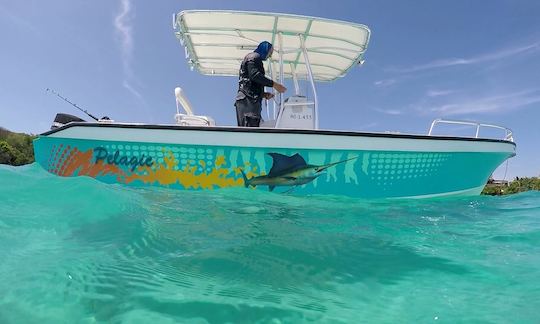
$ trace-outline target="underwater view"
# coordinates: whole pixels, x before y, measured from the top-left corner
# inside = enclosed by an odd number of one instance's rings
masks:
[[[152,188],[138,188],[105,184],[88,177],[65,178],[52,175],[35,164],[18,167],[0,165],[0,323],[178,323],[283,323],[434,322],[537,323],[540,304],[540,192],[534,191],[501,197],[481,196],[458,198],[414,200],[361,200],[338,196],[303,196],[238,188],[202,192]]]

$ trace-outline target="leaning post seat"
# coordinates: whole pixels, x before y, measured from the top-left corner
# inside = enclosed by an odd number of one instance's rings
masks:
[[[211,117],[203,116],[190,115],[177,113],[175,116],[176,123],[177,125],[186,126],[215,126],[215,122]]]

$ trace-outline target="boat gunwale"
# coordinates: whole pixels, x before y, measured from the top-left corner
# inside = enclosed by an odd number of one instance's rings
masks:
[[[270,128],[254,128],[230,126],[189,126],[175,125],[153,124],[108,123],[72,122],[61,127],[39,134],[39,137],[45,137],[73,127],[107,127],[116,128],[139,129],[176,130],[198,131],[254,133],[293,134],[324,135],[337,136],[365,137],[410,139],[433,140],[487,142],[512,144],[516,148],[516,143],[512,141],[500,139],[448,136],[436,135],[425,135],[413,134],[391,133],[363,132],[357,131],[329,130],[296,129]]]

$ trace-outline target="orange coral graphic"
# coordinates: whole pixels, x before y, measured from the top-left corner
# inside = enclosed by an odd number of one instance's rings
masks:
[[[94,178],[109,174],[114,174],[120,176],[124,176],[125,174],[118,166],[109,164],[104,164],[102,160],[97,163],[92,162],[93,153],[92,149],[84,152],[80,151],[76,148],[71,149],[68,145],[62,152],[59,160],[56,161],[56,168],[54,168],[53,172],[61,176],[86,175]]]

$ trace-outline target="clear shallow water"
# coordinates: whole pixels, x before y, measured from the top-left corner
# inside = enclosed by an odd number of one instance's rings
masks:
[[[532,192],[506,197],[482,197],[436,200],[392,200],[362,201],[341,197],[301,197],[240,189],[209,192],[191,192],[106,185],[89,178],[62,178],[50,175],[35,165],[14,168],[0,165],[0,323],[57,323],[61,322],[166,323],[180,322],[201,323],[243,322],[298,323],[311,321],[337,323],[378,322],[512,322],[529,323],[538,322],[540,310],[540,192]]]

